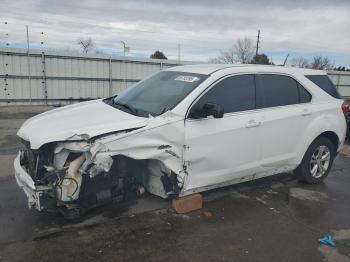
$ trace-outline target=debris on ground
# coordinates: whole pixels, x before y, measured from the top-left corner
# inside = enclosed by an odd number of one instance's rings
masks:
[[[270,207],[269,209],[277,214],[280,214],[280,211],[274,208],[275,207]]]
[[[276,195],[280,193],[271,189],[270,189],[265,192],[272,195]]]
[[[209,211],[204,211],[204,216],[210,218],[208,217],[212,217],[213,216],[211,212]]]
[[[256,200],[265,205],[267,205],[267,201],[265,200],[269,197],[268,196],[264,194],[262,195],[260,196],[262,197],[256,197]]]
[[[336,245],[334,239],[329,235],[326,236],[318,240],[319,242],[319,243],[323,244],[333,247],[337,246]]]
[[[174,216],[174,217],[179,218],[186,220],[190,220],[190,216],[185,214],[179,214],[175,213]]]

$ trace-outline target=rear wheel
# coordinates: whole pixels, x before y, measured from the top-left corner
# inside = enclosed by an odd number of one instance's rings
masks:
[[[321,183],[325,178],[328,174],[330,170],[333,163],[335,152],[334,147],[332,143],[328,138],[324,137],[319,137],[310,145],[301,163],[295,172],[299,180],[301,180],[311,184]]]

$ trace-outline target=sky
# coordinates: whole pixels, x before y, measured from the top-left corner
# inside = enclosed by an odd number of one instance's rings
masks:
[[[304,57],[310,59],[317,55],[326,55],[334,65],[350,67],[350,0],[296,0],[292,1],[280,0],[247,0],[241,1],[219,0],[147,0],[124,1],[114,0],[106,1],[88,0],[84,1],[64,0],[55,1],[31,0],[24,1],[0,0],[0,46],[17,47],[26,47],[26,30],[24,26],[29,25],[29,36],[31,48],[59,50],[79,50],[76,39],[90,37],[94,40],[95,50],[102,50],[105,54],[122,55],[122,45],[120,41],[124,41],[132,49],[128,56],[148,57],[156,50],[161,50],[170,59],[178,60],[178,45],[180,45],[180,60],[203,61],[217,57],[221,51],[231,48],[237,39],[246,37],[255,42],[258,28],[262,31],[259,52],[267,54],[276,64],[282,63],[287,54],[290,54],[289,59]]]

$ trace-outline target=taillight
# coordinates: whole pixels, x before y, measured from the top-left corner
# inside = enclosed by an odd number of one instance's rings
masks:
[[[342,106],[342,110],[345,118],[347,119],[349,114],[349,105],[344,101],[343,100]]]

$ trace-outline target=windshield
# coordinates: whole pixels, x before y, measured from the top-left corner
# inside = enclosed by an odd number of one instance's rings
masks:
[[[134,86],[126,90],[119,95],[113,98],[109,103],[109,104],[129,113],[140,116],[148,117],[149,114],[153,116],[160,115],[176,106],[181,101],[202,82],[208,77],[207,75],[170,71],[161,71],[138,83]]]

